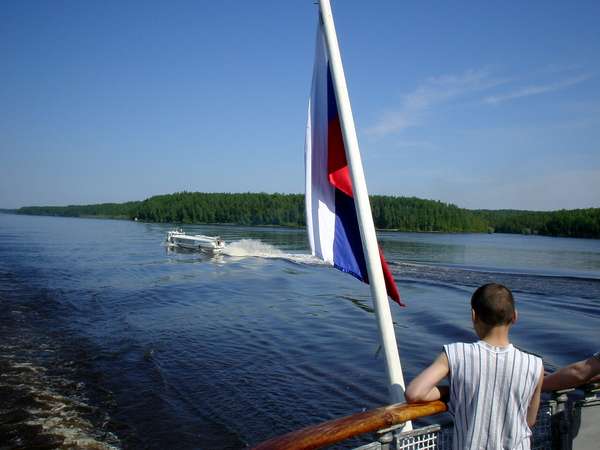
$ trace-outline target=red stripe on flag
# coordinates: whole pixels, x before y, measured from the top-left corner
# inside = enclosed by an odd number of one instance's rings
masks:
[[[387,293],[389,297],[396,301],[400,306],[406,306],[401,300],[399,292],[390,270],[384,256],[383,252],[381,248],[379,248],[380,259],[381,261]]]
[[[328,175],[329,181],[334,187],[343,192],[351,198],[353,198],[353,190],[346,157],[339,119],[336,113],[334,120],[329,120],[328,127]]]

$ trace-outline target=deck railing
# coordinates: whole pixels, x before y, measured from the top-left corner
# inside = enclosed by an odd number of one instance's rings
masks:
[[[452,426],[431,425],[408,432],[400,432],[399,425],[407,421],[447,412],[447,405],[441,401],[434,402],[411,404],[395,404],[348,416],[311,426],[268,440],[256,446],[253,450],[303,450],[322,448],[336,444],[363,434],[378,432],[379,436],[377,441],[359,447],[354,450],[382,450],[386,449],[407,450],[443,450],[451,448]],[[592,384],[573,390],[560,391],[547,396],[541,404],[531,440],[531,450],[571,450],[576,440],[580,448],[593,448],[600,440],[600,430],[597,426],[600,421],[600,384]]]
[[[433,401],[435,402],[410,404],[402,403],[379,408],[332,420],[323,423],[308,427],[268,440],[256,446],[253,450],[301,450],[316,449],[331,445],[359,435],[389,428],[407,421],[437,414],[447,411],[447,405],[441,401]]]

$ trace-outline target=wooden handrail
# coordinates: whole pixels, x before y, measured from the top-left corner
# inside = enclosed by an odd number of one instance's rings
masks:
[[[257,445],[253,450],[300,450],[317,449],[340,442],[358,435],[392,427],[397,424],[423,417],[441,413],[447,411],[447,405],[443,402],[438,400],[433,402],[409,404],[401,403],[375,409],[332,420],[308,427],[273,438]]]

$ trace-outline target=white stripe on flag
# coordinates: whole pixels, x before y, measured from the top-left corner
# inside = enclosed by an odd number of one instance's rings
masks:
[[[306,191],[306,204],[307,228],[312,254],[333,265],[333,250],[335,230],[335,191],[328,178],[328,128],[327,105],[327,74],[328,64],[323,35],[320,27],[318,27],[317,41],[311,95],[309,103],[305,145]]]

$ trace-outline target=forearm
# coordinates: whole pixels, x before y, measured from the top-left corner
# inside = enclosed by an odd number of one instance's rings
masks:
[[[443,395],[442,392],[443,387],[437,387],[437,386],[427,391],[407,391],[406,398],[408,403],[416,403],[433,401],[441,399]]]
[[[600,383],[600,374],[593,377],[589,380],[588,379],[588,383]]]
[[[405,396],[408,403],[424,402],[438,400],[443,396],[444,389],[436,386],[448,373],[448,361],[445,354],[440,354],[433,364],[415,378],[408,386],[405,393]]]
[[[584,384],[591,374],[589,368],[585,361],[581,361],[568,366],[564,367],[552,374],[545,377],[543,384],[543,391],[551,391],[569,388]]]
[[[423,389],[419,389],[419,386],[413,386],[412,384],[407,387],[406,393],[406,402],[411,403],[432,402],[436,400],[441,400],[447,403],[450,393],[450,388],[447,386],[435,386],[428,390]]]
[[[449,386],[436,386],[429,391],[420,401],[425,402],[440,400],[447,401],[449,393]]]

